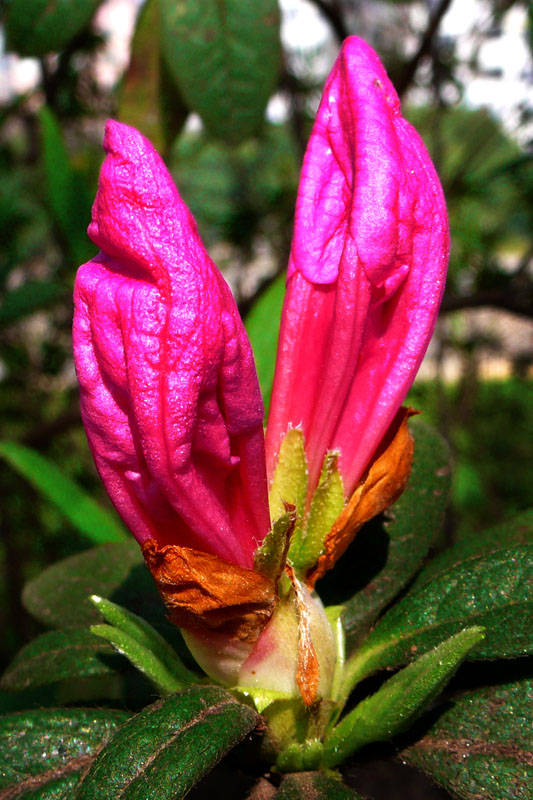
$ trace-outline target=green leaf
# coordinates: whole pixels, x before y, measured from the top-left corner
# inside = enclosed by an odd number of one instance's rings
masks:
[[[42,56],[50,52],[58,52],[64,49],[89,23],[101,0],[55,0],[51,3],[47,0],[10,0],[6,21],[7,50],[16,50],[22,56]]]
[[[452,547],[444,551],[432,560],[422,569],[411,587],[411,591],[419,588],[437,575],[470,558],[487,554],[510,547],[515,544],[527,544],[533,542],[533,508],[499,525],[471,536],[462,539]]]
[[[286,775],[279,789],[273,796],[273,800],[309,800],[314,797],[318,800],[362,800],[359,795],[344,785],[340,780],[317,771],[298,774]]]
[[[48,501],[52,502],[77,529],[95,543],[124,540],[127,536],[126,532],[114,515],[99,505],[53,463],[37,452],[19,443],[4,441],[0,443],[0,456],[32,484]]]
[[[276,0],[203,0],[193,3],[177,3],[173,0],[160,0],[162,49],[170,73],[188,106],[199,114],[207,130],[214,136],[230,143],[236,143],[244,140],[257,131],[263,121],[266,104],[275,88],[280,67],[279,8]]]
[[[81,678],[112,674],[116,671],[112,667],[114,656],[113,649],[85,629],[77,630],[73,629],[68,631],[53,631],[42,634],[20,650],[3,675],[0,684],[0,688],[12,691],[22,690],[52,683],[69,678]]]
[[[533,561],[533,545],[522,545],[464,562],[439,575],[417,592],[406,596],[382,618],[360,648],[347,664],[344,685],[346,691],[371,672],[381,668],[397,666],[412,660],[414,655],[426,652],[445,638],[468,626],[480,625],[486,629],[486,638],[470,653],[473,658],[494,658],[519,656],[529,653],[533,646],[533,626],[524,625],[524,619],[531,615],[533,602],[530,591]]]
[[[450,455],[448,445],[435,430],[416,418],[409,424],[415,440],[415,447],[412,471],[407,488],[400,498],[386,513],[387,518],[380,535],[386,538],[383,549],[386,553],[384,564],[377,574],[371,575],[354,597],[345,603],[344,622],[349,650],[353,648],[373,623],[381,611],[408,582],[420,567],[441,526],[450,488]],[[372,565],[376,560],[376,551],[380,534],[372,523],[360,531],[350,549],[351,555],[350,565],[356,565],[360,571],[366,564]]]
[[[268,410],[274,375],[281,314],[285,290],[286,279],[284,274],[276,278],[266,290],[262,292],[245,319],[245,325],[253,350],[260,386],[266,409]]]
[[[77,264],[85,262],[95,254],[95,247],[87,237],[86,228],[91,218],[92,198],[84,178],[72,168],[63,140],[59,122],[49,108],[45,106],[39,111],[39,118],[42,141],[42,170],[44,175],[47,203],[54,221],[69,248],[72,259]]]
[[[28,798],[33,797],[60,798],[68,788],[78,781],[79,773],[88,767],[97,751],[108,741],[120,725],[128,719],[129,714],[123,711],[75,708],[77,709],[50,709],[18,712],[0,717],[0,789],[6,797]]]
[[[93,595],[91,600],[110,625],[95,625],[91,627],[91,632],[108,640],[119,652],[127,657],[135,667],[144,673],[163,693],[177,691],[184,687],[184,683],[197,682],[198,676],[186,668],[168,642],[150,625],[140,617],[109,601]]]
[[[403,669],[391,678],[375,693],[362,702],[342,719],[324,743],[324,766],[335,767],[363,746],[372,742],[388,740],[409,727],[420,715],[435,696],[443,689],[467,655],[484,637],[484,629],[473,627],[456,634]]]
[[[142,557],[138,544],[134,541],[101,545],[63,560],[45,570],[36,578],[27,584],[23,593],[23,602],[28,611],[44,624],[56,628],[68,628],[86,626],[100,621],[100,615],[89,599],[92,594],[109,597],[114,602],[141,616],[146,620],[180,653],[186,650],[179,629],[167,620],[165,607]]]
[[[63,288],[57,284],[46,281],[29,281],[6,293],[0,305],[0,325],[10,324],[35,312],[53,305],[63,294]]]
[[[146,800],[149,796],[164,800],[184,797],[196,782],[214,767],[217,762],[255,727],[259,719],[255,711],[239,702],[223,689],[212,687],[193,687],[183,692],[167,697],[144,710],[125,724],[98,757],[78,790],[77,800],[114,800],[118,797],[128,800]]]
[[[429,775],[451,793],[465,800],[477,800],[482,797],[487,800],[530,800],[533,783],[533,758],[531,733],[533,729],[533,680],[522,680],[499,686],[491,686],[464,694],[455,700],[451,708],[446,704],[444,711],[423,738],[401,753],[402,758]]]

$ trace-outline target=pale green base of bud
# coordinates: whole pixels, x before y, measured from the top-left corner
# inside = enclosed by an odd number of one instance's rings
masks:
[[[300,609],[292,589],[280,600],[271,619],[253,646],[234,638],[215,632],[198,633],[184,630],[183,634],[188,647],[198,663],[210,677],[229,687],[240,687],[252,697],[257,693],[259,706],[263,704],[260,698],[264,692],[275,692],[277,697],[301,697],[297,681],[302,624],[304,615],[318,667],[318,686],[315,699],[329,697],[336,665],[336,642],[334,633],[318,596],[309,592],[304,585],[299,587]]]

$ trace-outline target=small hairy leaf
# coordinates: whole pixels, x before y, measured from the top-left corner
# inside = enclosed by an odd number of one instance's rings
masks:
[[[533,545],[522,545],[464,561],[436,577],[417,592],[406,596],[383,617],[347,665],[345,686],[352,686],[365,675],[377,669],[401,665],[426,652],[447,637],[468,626],[480,625],[486,629],[486,637],[469,655],[473,658],[493,658],[525,655],[533,649],[533,627],[523,623],[533,611],[533,600],[530,590],[533,573]]]
[[[68,631],[54,631],[42,634],[20,650],[3,675],[0,684],[0,688],[11,691],[17,691],[52,683],[69,678],[77,678],[113,674],[114,670],[109,659],[113,654],[113,650],[109,645],[86,630],[73,629]]]
[[[139,646],[146,654],[142,664],[146,667],[148,655],[155,671],[150,673],[144,668],[138,667],[161,687],[165,686],[165,691],[175,691],[183,687],[183,683],[197,682],[198,676],[186,668],[177,654],[164,637],[159,634],[152,626],[139,616],[116,604],[103,598],[93,595],[91,601],[109,624],[108,626],[92,626],[92,632],[107,638],[120,652],[123,652],[134,664],[138,666],[130,655],[108,631],[104,634],[94,628],[110,628],[123,634]]]
[[[333,730],[324,745],[324,764],[328,767],[335,767],[366,744],[390,739],[410,726],[425,709],[431,700],[443,689],[471,649],[484,638],[484,629],[474,627],[463,631],[450,638],[406,667],[384,683],[380,689],[349,712]]]
[[[444,707],[443,712],[423,738],[401,753],[402,758],[425,772],[453,794],[465,800],[529,800],[533,783],[533,745],[531,733],[533,729],[533,680],[522,680],[499,686],[491,686],[464,694],[457,698],[451,707],[448,702]]]
[[[160,0],[162,21],[161,34],[163,53],[171,75],[180,90],[187,105],[199,114],[205,126],[212,135],[230,143],[241,142],[257,131],[262,123],[267,102],[275,87],[280,65],[279,8],[276,0],[202,0],[192,3],[177,3],[173,0]]]
[[[4,441],[0,443],[0,456],[32,484],[46,499],[54,504],[76,528],[93,542],[118,541],[125,539],[127,534],[113,513],[107,511],[99,505],[53,463],[37,452],[19,443]]]
[[[0,717],[0,790],[10,797],[25,798],[31,793],[31,797],[62,797],[65,791],[76,783],[80,772],[87,769],[97,751],[108,741],[119,726],[128,718],[129,714],[123,711],[78,708],[74,709],[52,709],[17,712]]]
[[[259,718],[251,708],[240,703],[226,691],[215,687],[192,687],[185,691],[169,696],[144,710],[125,724],[98,757],[76,793],[76,800],[134,800],[182,798],[201,777],[211,770],[218,761],[256,726]]]

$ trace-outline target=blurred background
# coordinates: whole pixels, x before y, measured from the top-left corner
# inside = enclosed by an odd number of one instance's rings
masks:
[[[211,254],[232,286],[253,341],[263,390],[268,399],[299,170],[321,89],[344,37],[352,33],[363,37],[377,49],[401,97],[405,114],[421,132],[441,177],[449,205],[452,239],[450,273],[437,331],[409,400],[448,438],[454,458],[453,494],[445,531],[447,540],[471,534],[527,507],[533,482],[533,160],[533,13],[530,3],[510,0],[279,0],[128,0],[13,0],[1,3],[0,56],[0,472],[2,531],[0,542],[0,660],[4,664],[37,629],[19,600],[23,584],[48,564],[91,545],[73,519],[79,497],[93,497],[105,507],[108,502],[97,477],[81,426],[71,350],[72,289],[76,268],[97,252],[85,234],[102,157],[103,121],[110,115],[139,128],[163,154]]]

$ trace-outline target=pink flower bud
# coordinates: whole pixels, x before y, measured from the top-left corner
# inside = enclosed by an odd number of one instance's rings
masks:
[[[204,249],[193,220],[155,149],[134,128],[108,121],[104,143],[106,153],[88,234],[102,251],[78,271],[75,290],[74,353],[81,394],[82,415],[94,459],[107,490],[120,515],[141,544],[153,539],[159,547],[176,544],[212,554],[241,567],[252,568],[254,551],[269,529],[263,431],[263,409],[251,349],[230,290]]]
[[[346,496],[350,496],[383,439],[411,385],[431,338],[444,288],[449,242],[445,204],[439,180],[419,135],[401,116],[398,97],[375,52],[364,41],[352,36],[346,40],[326,84],[305,157],[297,201],[294,232],[267,436],[267,469],[272,478],[281,441],[289,428],[302,427],[309,467],[309,490],[315,490],[326,451],[337,450]]]

